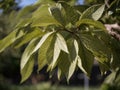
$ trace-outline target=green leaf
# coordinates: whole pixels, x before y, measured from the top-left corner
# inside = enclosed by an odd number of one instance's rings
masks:
[[[35,29],[30,32],[29,32],[21,38],[19,39],[18,40],[16,44],[15,45],[16,48],[18,48],[23,45],[27,43],[34,38],[43,36],[45,33],[46,32],[44,32],[39,28],[35,28]]]
[[[27,27],[31,22],[31,18],[23,18],[25,19],[21,18],[19,21],[19,23],[18,21],[15,27],[18,29],[20,28]]]
[[[52,61],[51,65],[52,69],[56,66],[57,60],[60,54],[61,50],[67,53],[69,53],[66,43],[66,42],[63,37],[60,33],[57,33],[55,42],[54,47],[53,61]]]
[[[104,11],[105,7],[105,5],[103,5],[97,9],[92,15],[92,17],[94,20],[98,20],[102,15]]]
[[[21,77],[22,75],[21,83],[25,81],[27,78],[28,80],[28,78],[31,74],[33,70],[34,64],[34,58],[35,57],[31,56],[26,64],[22,70],[21,68]]]
[[[54,47],[54,52],[52,64],[52,67],[53,69],[56,64],[56,62],[60,54],[61,48],[59,48],[59,40],[57,36]]]
[[[76,56],[75,60],[73,60],[70,64],[68,73],[67,80],[68,82],[69,80],[73,74],[76,68],[77,63],[77,59],[78,59]]]
[[[78,44],[76,40],[72,38],[68,39],[67,41],[69,52],[68,56],[69,58],[70,64],[67,78],[67,81],[69,81],[69,80],[73,74],[76,68],[78,56],[78,53],[79,49]]]
[[[39,38],[36,38],[34,39],[29,43],[25,49],[25,50],[22,55],[21,62],[20,67],[21,65],[21,70],[24,69],[25,66],[29,60],[31,56],[34,52],[33,51],[38,41],[36,40]]]
[[[17,23],[16,26],[18,28],[24,27],[31,23],[31,21],[32,13],[36,10],[38,6],[36,5],[29,5],[31,6],[27,6],[20,10],[18,13],[15,18],[15,23]]]
[[[85,47],[82,43],[83,42],[79,41],[79,51],[78,62],[78,66],[86,75],[90,77],[91,72],[94,60],[94,57],[92,53],[87,49]]]
[[[65,26],[66,24],[63,16],[61,12],[60,8],[59,8],[56,6],[52,7],[49,8],[50,13],[61,25]]]
[[[38,43],[32,52],[34,53],[35,52],[39,49],[46,40],[52,33],[53,35],[53,32],[48,32],[50,33],[45,34]]]
[[[58,59],[58,64],[57,65],[60,70],[61,70],[61,74],[66,76],[66,78],[68,78],[68,74],[70,63],[68,56],[68,54],[62,51],[60,54],[59,58]]]
[[[17,19],[24,18],[25,18],[31,15],[31,14],[36,8],[35,4],[34,6],[32,5],[30,6],[28,6],[24,8],[18,12]]]
[[[99,39],[95,36],[88,34],[81,34],[80,37],[83,44],[87,49],[91,51],[98,61],[105,64],[109,63],[111,58],[111,54],[110,49],[104,44],[106,43],[104,43]]]
[[[50,16],[50,13],[48,9],[50,7],[47,5],[42,5],[33,13],[32,17],[31,21],[32,19],[32,26],[31,24],[32,27],[41,26],[46,26],[54,24],[56,25],[60,25],[52,16],[51,14]]]
[[[74,23],[77,21],[78,21],[80,15],[78,13],[76,9],[73,9],[75,8],[71,6],[64,2],[61,2],[61,4],[65,11],[66,16],[68,23],[76,24]]]
[[[91,25],[95,27],[106,31],[106,28],[105,27],[101,22],[92,20],[93,19],[82,19],[77,22],[76,23],[77,26],[80,26],[82,24],[86,24]]]
[[[14,43],[17,39],[21,38],[24,34],[23,30],[18,31],[20,30],[15,30],[13,31],[7,36],[1,40],[0,41],[0,52],[1,52],[9,46]]]
[[[36,41],[36,38],[32,40],[26,48],[23,54],[21,62],[21,69],[23,69],[25,65],[28,61],[31,55],[37,51],[42,45],[46,40],[53,32],[48,32],[50,33],[45,34],[38,43],[38,41]],[[38,39],[38,38],[37,37],[37,39]]]
[[[113,60],[111,61],[111,65],[112,69],[117,70],[115,69],[120,68],[120,42],[119,41],[115,39],[111,39],[110,43],[111,41],[111,48],[112,46],[111,50],[112,48]]]
[[[108,84],[113,84],[113,82],[116,83],[114,81],[116,77],[116,73],[118,72],[113,71],[105,80],[104,82]]]
[[[69,53],[66,42],[64,38],[61,34],[57,33],[57,41],[59,48],[63,51],[67,53]]]
[[[100,18],[103,13],[105,5],[102,5],[102,7],[99,3],[99,5],[94,5],[85,10],[82,15],[81,14],[80,21],[82,19],[86,19],[86,18],[90,19],[97,20]]]
[[[54,34],[53,34],[51,35],[47,38],[46,39],[39,49],[38,56],[38,71],[42,69],[45,65],[49,65],[51,62],[52,61],[51,58],[53,59],[53,53],[50,53],[54,51],[53,50],[54,44],[53,46],[54,42],[53,44],[54,40]]]
[[[38,73],[42,68],[48,64],[47,60],[46,59],[46,55],[45,51],[42,49],[43,50],[39,49],[38,54],[38,71],[37,69]],[[43,53],[40,52],[44,51]]]

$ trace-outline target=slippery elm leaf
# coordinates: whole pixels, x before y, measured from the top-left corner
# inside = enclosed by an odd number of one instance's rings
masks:
[[[0,52],[1,52],[9,46],[14,43],[17,39],[21,38],[24,34],[24,32],[22,30],[18,31],[20,30],[15,30],[13,31],[7,36],[1,40],[0,41]]]
[[[62,25],[64,26],[66,24],[63,16],[61,12],[60,8],[59,8],[56,6],[52,7],[50,7],[49,10],[50,14]]]
[[[78,53],[79,49],[77,41],[73,38],[71,38],[67,40],[67,42],[69,53],[68,55],[70,64],[67,78],[67,81],[69,81],[69,80],[73,74],[76,68],[77,62]]]
[[[23,18],[31,14],[31,12],[33,12],[36,8],[37,7],[30,5],[32,6],[28,6],[19,11],[18,16],[17,14],[17,19],[20,19],[22,16]]]
[[[26,64],[32,54],[36,52],[42,45],[46,40],[53,32],[50,32],[46,34],[40,39],[39,43],[38,40],[36,43],[36,39],[35,39],[29,43],[29,44],[26,48],[23,54],[21,61],[21,69],[24,68],[25,64]]]
[[[41,27],[46,26],[47,26],[55,24],[56,25],[60,25],[52,16],[48,16],[46,15],[42,17],[40,17],[32,22],[31,27],[43,26]]]
[[[111,53],[110,49],[106,46],[106,44],[101,41],[101,40],[94,36],[86,34],[81,34],[80,37],[81,35],[81,40],[84,45],[88,50],[92,52],[95,57],[97,57],[97,58],[101,63],[105,63],[109,62],[111,57]]]
[[[54,48],[54,52],[52,64],[52,69],[54,67],[57,60],[60,54],[61,49],[59,47],[59,41],[57,37],[55,43]]]
[[[79,51],[79,46],[77,41],[75,39],[74,41],[74,45],[76,52],[77,56]]]
[[[67,79],[68,75],[68,74],[70,63],[68,56],[68,54],[62,51],[60,54],[60,57],[58,59],[58,65],[57,63],[58,68],[60,68],[62,74],[66,76]]]
[[[40,52],[43,50],[39,49],[38,52],[38,71],[37,69],[38,73],[44,66],[48,64],[48,63],[45,58],[42,57],[46,54]],[[43,54],[44,54],[44,55],[43,56]]]
[[[53,32],[48,32],[50,33],[45,34],[38,43],[32,52],[34,53],[35,52],[39,49],[46,40]]]
[[[53,46],[54,42],[53,44],[54,40],[54,35],[50,35],[46,40],[41,46],[39,49],[38,56],[38,72],[40,70],[46,65],[50,64],[51,60],[49,59],[53,58],[53,54],[51,54],[51,51],[53,51]]]
[[[92,15],[92,17],[94,20],[98,20],[102,15],[104,11],[105,7],[105,5],[103,5],[99,7]]]
[[[31,26],[33,27],[40,26],[46,26],[54,24],[57,25],[55,24],[60,25],[54,18],[54,16],[53,18],[48,9],[50,7],[47,5],[41,5],[32,15],[32,19],[31,17],[32,22]]]
[[[15,48],[18,48],[27,43],[34,38],[43,36],[45,33],[46,32],[44,32],[40,29],[39,28],[35,28],[33,31],[28,33],[21,38],[20,37],[20,41],[18,38],[19,43],[18,41],[16,45],[15,43]]]
[[[78,61],[77,64],[80,69],[87,75],[88,75],[88,73],[84,68],[83,63],[82,65],[82,61],[80,57],[78,57]]]
[[[25,81],[27,79],[28,79],[31,74],[33,70],[34,64],[34,58],[35,57],[31,56],[26,64],[22,70],[21,68],[21,77],[22,75],[21,83]]]
[[[65,53],[66,52],[61,51],[60,55],[57,61],[58,61],[57,66],[58,64],[58,67],[61,71],[59,75],[60,78],[61,74],[63,75],[63,73],[66,77],[68,82],[69,82],[69,80],[73,74],[76,68],[78,53],[78,47],[77,43],[78,45],[77,41],[71,38],[72,39],[68,39],[67,42],[68,47],[69,51],[69,54]]]
[[[53,70],[56,65],[56,63],[52,63],[55,61],[53,61],[54,53],[54,47],[56,46],[54,46],[56,38],[55,39],[55,35],[53,35],[52,38],[50,46],[47,51],[46,56],[47,56],[47,60],[49,64],[48,70],[51,71]]]
[[[74,59],[71,63],[70,61],[70,64],[68,73],[67,80],[68,82],[69,80],[73,74],[76,68],[77,63],[77,59],[78,59],[76,55],[75,61]]]
[[[15,27],[18,28],[26,27],[27,26],[31,23],[31,19],[29,18],[24,18],[26,19],[21,19]]]
[[[79,26],[82,24],[92,25],[93,26],[102,30],[106,31],[106,28],[105,27],[101,22],[90,19],[82,19],[78,21],[77,20],[76,25]]]
[[[64,2],[60,2],[65,11],[66,17],[68,22],[74,24],[75,24],[75,22],[79,19],[79,15],[80,16],[75,8],[71,6]]]
[[[86,49],[85,47],[81,41],[79,43],[79,51],[78,62],[78,66],[86,75],[90,77],[92,66],[93,66],[94,58],[93,54],[88,50],[87,51],[87,47]]]
[[[116,70],[116,69],[120,67],[120,42],[118,40],[114,39],[113,39],[109,42],[111,42],[112,52],[113,57],[112,58],[111,63],[112,69]]]
[[[100,9],[101,5],[99,3],[98,5],[94,5],[85,10],[82,14],[80,18],[80,20],[83,19],[87,19],[85,18],[89,19],[98,20],[101,16],[103,12],[104,7],[103,9],[103,7],[101,8]],[[100,11],[101,9],[101,11],[97,17],[96,18],[92,17],[97,14],[99,9]],[[95,14],[94,15],[94,13],[95,13]]]
[[[20,66],[21,66],[21,71],[23,69],[29,60],[29,59],[33,53],[33,51],[37,43],[37,39],[39,38],[36,38],[34,39],[29,43],[25,49],[25,50],[22,55]]]
[[[61,34],[57,33],[58,43],[59,48],[63,51],[67,53],[69,53],[66,42],[64,38]]]

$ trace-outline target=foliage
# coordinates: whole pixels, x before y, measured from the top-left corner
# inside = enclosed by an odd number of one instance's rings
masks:
[[[22,46],[27,44],[27,46],[24,51],[21,60],[21,65],[20,63],[21,70],[21,74],[22,78],[21,82],[23,82],[31,75],[33,67],[35,63],[35,59],[37,59],[38,63],[38,71],[40,71],[43,67],[47,65],[48,66],[47,71],[49,71],[51,75],[55,69],[58,68],[58,76],[59,80],[62,76],[66,76],[68,82],[76,69],[79,68],[88,76],[90,76],[91,70],[94,63],[94,59],[96,59],[100,65],[101,73],[105,74],[104,73],[109,70],[115,70],[120,67],[119,56],[120,42],[119,42],[108,34],[106,29],[104,25],[101,21],[105,21],[103,14],[106,9],[104,4],[99,4],[91,6],[87,8],[86,6],[81,9],[81,6],[76,7],[68,4],[64,2],[52,3],[54,2],[47,4],[41,4],[40,2],[36,4],[31,6],[26,7],[20,11],[14,19],[17,23],[15,26],[13,31],[7,36],[1,40],[0,41],[0,52],[4,51],[6,48],[12,45],[16,48],[18,48]]]
[[[3,10],[3,13],[9,13],[14,10],[17,9],[17,2],[14,0],[0,0],[0,9]]]
[[[106,78],[106,79],[103,84],[101,88],[101,90],[119,90],[120,88],[120,70],[118,70],[113,72]],[[112,81],[112,82],[111,83],[111,81]]]

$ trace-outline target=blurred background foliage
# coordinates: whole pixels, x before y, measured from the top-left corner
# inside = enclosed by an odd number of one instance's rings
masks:
[[[17,50],[11,47],[7,48],[7,50],[0,54],[0,90],[10,90],[8,86],[7,88],[7,84],[13,84],[13,86],[16,84],[19,84],[20,80],[20,66],[19,68],[20,62],[20,58],[24,48],[24,45],[22,48],[18,49]],[[16,2],[15,0],[0,0],[0,39],[4,38],[10,32],[13,30],[15,23],[17,23],[18,22],[16,16],[18,12],[18,11],[22,8],[18,6],[20,0]],[[120,15],[119,9],[118,9],[116,9],[116,5],[117,7],[118,8],[120,7],[119,4],[117,2],[115,6],[108,7],[107,12],[112,14],[110,16],[107,14],[105,14],[104,18],[103,18],[100,20],[104,23],[120,23],[120,19],[119,15]],[[40,72],[44,74],[40,74],[40,76],[36,75],[36,71],[35,74],[31,76],[31,78],[27,81],[24,83],[28,84],[33,83],[31,84],[36,84],[36,83],[41,81],[45,81],[49,80],[48,73],[43,72],[46,70],[42,69],[44,70]],[[115,71],[111,76],[112,78],[115,72],[115,79],[114,77],[113,79],[115,83],[111,83],[111,81],[107,81],[108,79],[106,80],[104,85],[102,87],[103,90],[114,90],[108,88],[114,88],[116,84],[117,85],[118,85],[117,89],[113,89],[116,90],[120,90],[118,89],[120,85],[119,86],[118,81],[120,81],[119,77],[120,73],[119,75],[120,70],[119,72],[118,70],[117,75]],[[105,3],[104,0],[84,0],[84,4],[88,6],[96,4]],[[49,2],[57,2],[62,0],[39,0],[38,2],[42,3]],[[79,1],[75,0],[63,0],[65,1],[72,5],[75,5]],[[45,84],[49,88],[43,88],[46,90],[50,90],[50,82],[49,84]],[[53,83],[59,82],[55,77],[55,81],[53,78]],[[102,76],[97,78],[101,80],[99,81],[103,81],[103,80]],[[11,90],[15,90],[19,87],[13,88],[15,87],[10,87],[12,88]],[[29,90],[34,90],[32,89],[31,89],[26,86],[25,88],[29,88],[28,89]],[[54,86],[51,90],[56,90]],[[109,0],[109,3],[112,3],[110,2],[114,0]],[[24,90],[23,88],[21,89],[17,89],[18,90]],[[43,87],[46,87],[44,84],[43,85]],[[34,88],[37,87],[39,86],[34,86]],[[60,89],[63,90],[68,90],[66,89]],[[80,89],[82,90],[84,88]],[[63,82],[64,84],[64,79]],[[6,87],[5,85],[6,82]],[[90,89],[93,90],[95,89]],[[80,71],[79,73],[81,73]],[[38,90],[37,88],[36,90]],[[42,88],[41,90],[43,90]],[[76,88],[75,90],[77,90]],[[80,90],[79,88],[78,90]],[[98,90],[97,88],[96,90]],[[36,67],[35,68],[36,70]],[[44,76],[45,75],[47,76]],[[106,89],[107,88],[109,89]]]

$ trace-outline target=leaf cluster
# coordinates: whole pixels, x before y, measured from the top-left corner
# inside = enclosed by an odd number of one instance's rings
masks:
[[[79,68],[88,76],[90,76],[91,70],[95,59],[97,60],[100,66],[101,72],[102,73],[104,74],[107,70],[114,69],[118,68],[120,63],[117,63],[120,61],[117,61],[119,58],[116,51],[114,51],[116,46],[115,45],[119,45],[119,43],[118,43],[114,45],[114,40],[110,36],[107,32],[105,26],[99,20],[101,17],[105,9],[105,5],[98,4],[87,8],[85,5],[85,7],[81,6],[78,7],[72,6],[64,2],[57,2],[59,3],[44,4],[40,4],[40,3],[30,6],[26,7],[19,12],[15,18],[18,22],[15,26],[13,31],[7,36],[1,40],[0,41],[0,52],[4,51],[7,47],[12,45],[16,48],[18,48],[22,46],[27,44],[26,48],[25,49],[21,58],[21,65],[20,63],[21,70],[21,74],[22,78],[21,82],[24,82],[31,74],[36,60],[34,59],[37,59],[38,67],[38,71],[40,71],[43,67],[47,65],[48,66],[47,71],[48,71],[52,74],[53,70],[57,68],[58,78],[60,79],[64,75],[67,79],[68,82],[76,69]],[[81,8],[83,9],[78,9]]]

